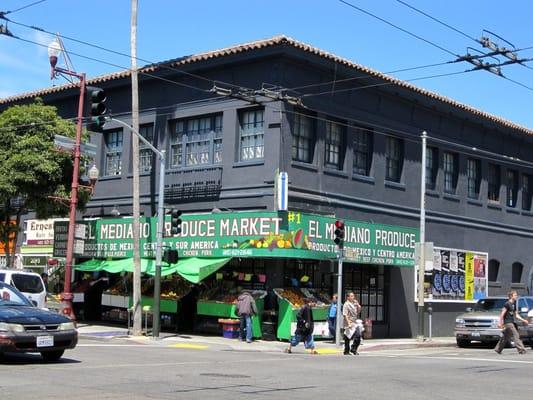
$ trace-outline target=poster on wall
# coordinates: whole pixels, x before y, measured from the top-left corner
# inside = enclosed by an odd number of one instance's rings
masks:
[[[488,295],[488,253],[482,252],[438,247],[434,247],[432,261],[426,260],[426,267],[424,273],[424,301],[431,302],[468,302],[477,300]],[[418,301],[417,291],[418,279],[418,265],[415,265],[415,302]]]

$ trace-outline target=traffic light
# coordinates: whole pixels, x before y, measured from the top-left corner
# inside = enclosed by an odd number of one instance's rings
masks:
[[[171,234],[174,235],[181,233],[181,225],[182,221],[180,217],[181,217],[182,213],[181,211],[176,209],[172,209],[170,215],[171,213]]]
[[[344,244],[344,237],[345,233],[344,229],[345,229],[344,223],[340,220],[336,220],[338,221],[335,221],[335,230],[334,232],[335,236],[334,240],[335,244],[340,248],[338,249],[342,249]]]
[[[95,87],[87,86],[88,99],[90,103],[90,116],[89,121],[87,127],[88,130],[94,132],[103,132],[103,127],[106,122],[106,118],[107,108],[105,104],[106,99],[106,95],[104,90],[100,88]]]
[[[163,261],[169,264],[174,264],[178,262],[179,256],[178,252],[177,250],[167,249],[168,250],[164,250],[163,257]]]

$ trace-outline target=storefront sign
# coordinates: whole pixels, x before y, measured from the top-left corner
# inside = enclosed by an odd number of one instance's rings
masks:
[[[26,238],[25,245],[37,245],[41,246],[48,245],[52,245],[54,237],[54,219],[40,220],[33,219],[26,221],[26,228],[25,232]]]
[[[425,276],[424,283],[424,301],[452,302],[457,301],[461,302],[470,301],[474,301],[488,295],[488,253],[445,248],[435,247],[432,256],[432,260],[426,260]],[[419,280],[415,279],[415,286]],[[417,301],[416,294],[415,289],[415,301]],[[418,264],[415,269],[418,270]],[[418,272],[415,277],[418,278]]]
[[[22,256],[22,262],[25,267],[30,267],[43,266],[43,267],[47,265],[48,257],[44,256]]]
[[[170,237],[170,216],[165,223],[164,246],[178,250],[181,257],[273,257],[319,259],[331,259],[336,257],[336,247],[333,241],[335,218],[294,212],[240,212],[233,213],[182,215],[181,234]],[[414,245],[418,238],[418,229],[351,221],[345,221],[345,258],[346,262],[407,266],[413,266]],[[131,218],[105,219],[77,222],[87,225],[87,236],[84,242],[83,257],[114,258],[132,257],[133,250]],[[156,218],[143,218],[140,223],[141,231],[141,257],[154,257],[156,240]],[[68,221],[62,221],[55,224],[54,256],[58,257],[65,256]]]

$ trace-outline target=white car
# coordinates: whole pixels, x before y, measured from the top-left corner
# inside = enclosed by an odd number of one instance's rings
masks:
[[[46,289],[42,277],[37,273],[28,271],[12,269],[0,269],[0,282],[3,282],[13,286],[19,290],[29,301],[39,308],[46,308]]]

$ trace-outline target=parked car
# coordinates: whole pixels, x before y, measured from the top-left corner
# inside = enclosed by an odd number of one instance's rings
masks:
[[[502,334],[502,330],[499,326],[499,317],[503,307],[508,298],[505,297],[487,297],[478,300],[476,304],[471,308],[467,308],[466,312],[456,317],[455,325],[455,336],[458,347],[468,347],[473,341],[488,344],[495,344],[500,338]],[[529,319],[529,325],[517,324],[521,339],[527,342],[533,343],[533,297],[525,296],[519,298],[517,304],[517,309],[523,317]]]
[[[0,354],[7,352],[39,352],[45,361],[56,361],[62,357],[65,350],[74,348],[78,340],[78,334],[74,322],[63,316],[53,312],[35,307],[19,290],[12,286],[0,281]]]
[[[46,303],[46,288],[42,278],[39,274],[34,272],[14,269],[2,269],[0,272],[0,281],[16,287],[24,296],[39,308],[44,308]]]

